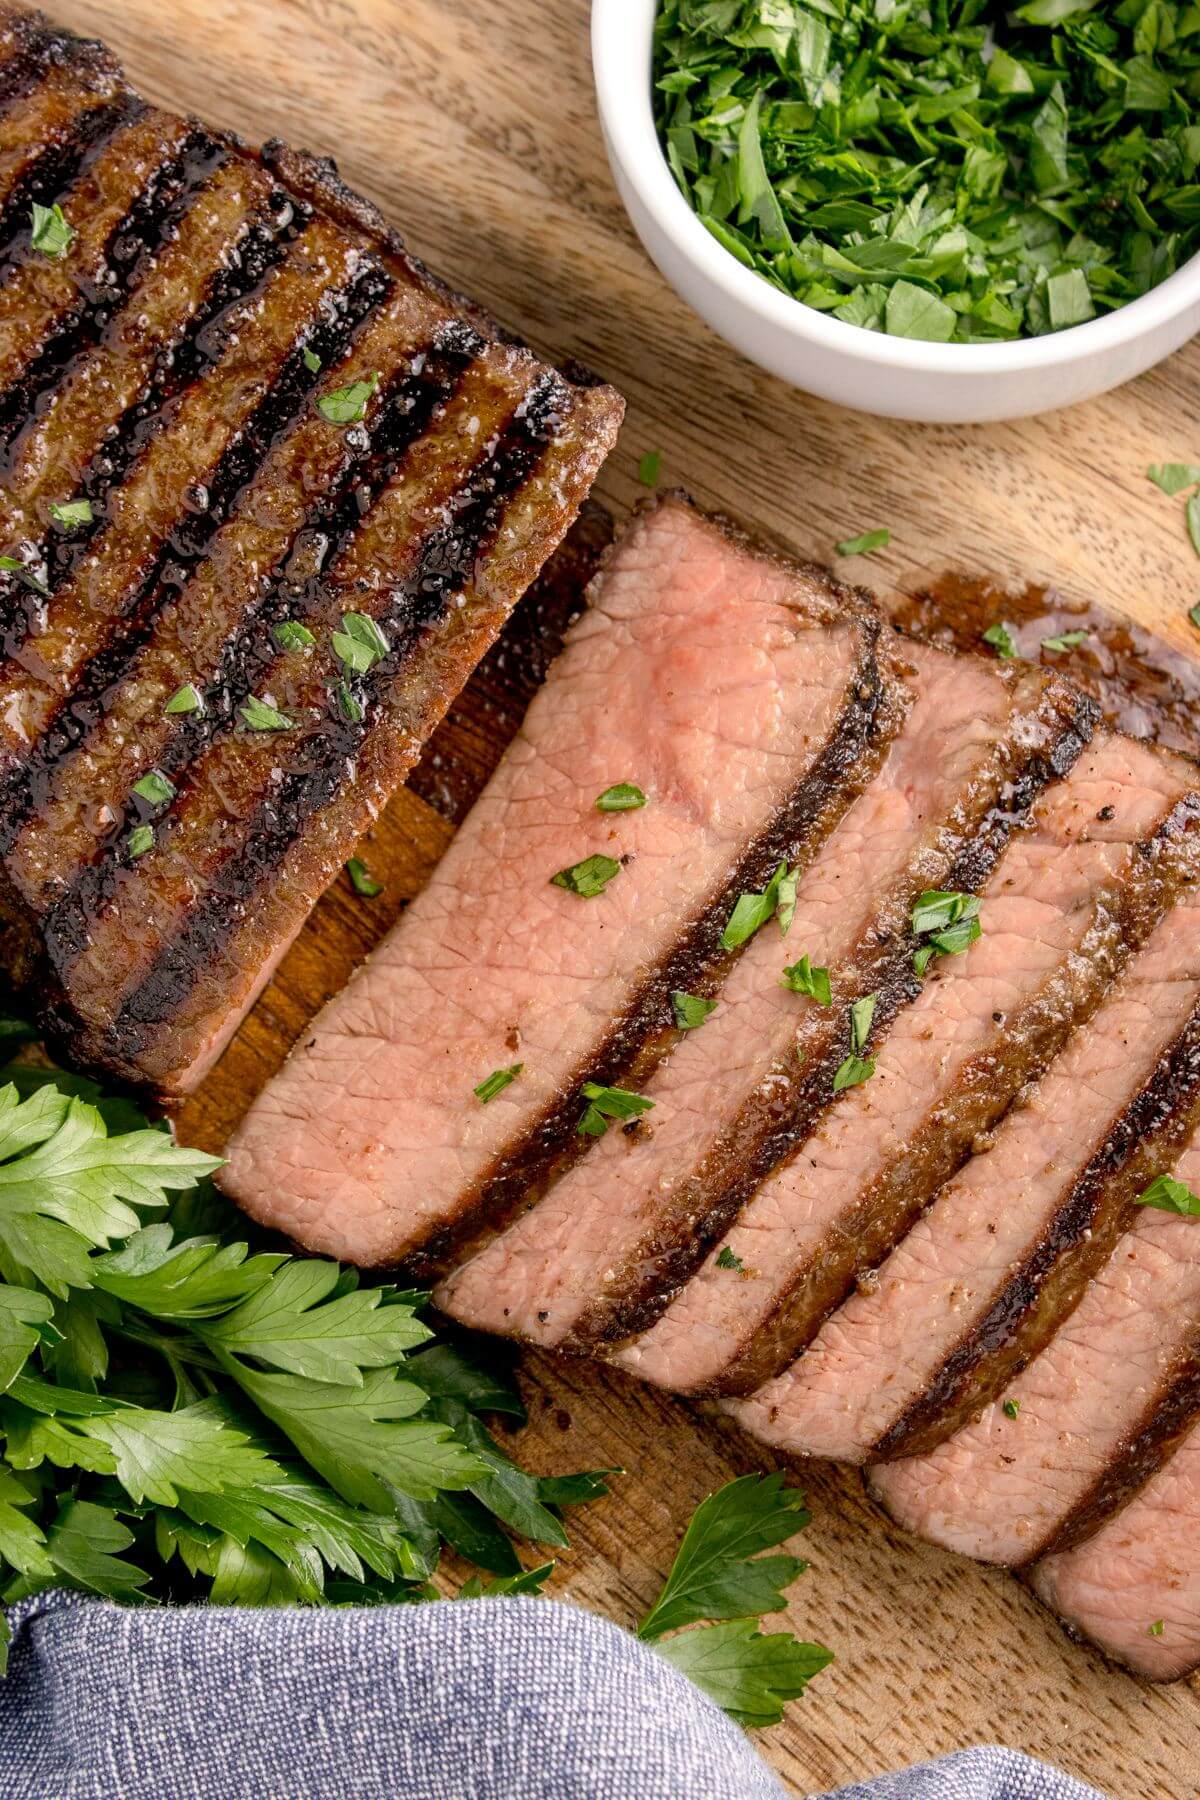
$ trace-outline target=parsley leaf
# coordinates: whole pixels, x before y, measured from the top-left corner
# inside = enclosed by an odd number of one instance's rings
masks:
[[[621,782],[610,786],[599,795],[594,804],[597,810],[603,812],[620,812],[639,809],[647,804],[647,796],[637,785],[627,782]]]
[[[50,510],[52,520],[64,530],[69,530],[81,525],[85,525],[93,522],[93,511],[91,501],[84,498],[60,503],[51,503]]]
[[[321,396],[317,401],[317,409],[328,422],[340,424],[359,422],[365,418],[367,402],[379,385],[380,373],[375,371],[368,379],[356,381]]]
[[[49,596],[49,588],[25,563],[10,555],[0,555],[0,572],[11,573],[24,585],[42,597]]]
[[[360,896],[368,899],[378,897],[384,890],[384,884],[373,877],[366,863],[360,857],[351,857],[347,862],[345,867],[355,893]]]
[[[653,450],[643,454],[638,465],[638,479],[641,484],[649,488],[656,487],[660,479],[663,456],[661,450]]]
[[[1018,656],[1017,644],[1008,625],[998,621],[986,629],[983,634],[983,641],[993,647],[1001,659],[1012,659]]]
[[[587,1103],[577,1125],[577,1134],[592,1137],[603,1136],[608,1128],[608,1122],[633,1119],[654,1107],[654,1101],[632,1091],[617,1087],[602,1086],[592,1082],[585,1082],[581,1089],[581,1095]]]
[[[31,248],[52,259],[58,259],[65,255],[77,233],[66,217],[60,204],[55,203],[49,207],[34,201],[31,208]]]
[[[681,1030],[693,1030],[702,1025],[716,1007],[717,1001],[693,995],[682,990],[674,990],[671,995],[673,1014],[676,1027]]]
[[[175,798],[177,790],[174,785],[161,771],[154,769],[133,785],[132,791],[149,804],[156,807],[165,804]]]
[[[776,912],[780,903],[782,886],[788,873],[786,862],[781,861],[762,893],[745,892],[739,897],[722,934],[722,945],[727,950],[735,949],[750,939]],[[791,901],[794,907],[794,890]]]
[[[1164,1174],[1156,1178],[1137,1198],[1137,1204],[1144,1205],[1186,1216],[1200,1217],[1200,1198],[1184,1183]]]
[[[188,714],[202,709],[202,697],[198,689],[192,683],[185,683],[176,690],[167,702],[164,708],[165,714]]]
[[[698,1683],[718,1704],[744,1723],[767,1724],[779,1719],[783,1702],[801,1693],[811,1677],[833,1660],[830,1652],[819,1646],[799,1643],[789,1632],[762,1636],[755,1627],[762,1614],[781,1610],[786,1603],[783,1590],[808,1566],[794,1555],[759,1556],[806,1528],[810,1518],[799,1490],[784,1488],[781,1473],[762,1477],[750,1475],[729,1483],[697,1507],[659,1597],[641,1623],[637,1634]]]
[[[293,722],[286,714],[269,703],[251,694],[239,707],[239,714],[248,728],[255,731],[279,731],[291,729]]]
[[[319,371],[322,365],[321,358],[311,347],[306,345],[303,349],[302,356],[305,368],[311,373],[315,373]]]
[[[963,892],[930,890],[921,895],[911,911],[912,927],[915,934],[929,933],[927,941],[916,950],[912,958],[917,975],[923,975],[934,956],[960,954],[981,937],[980,900],[975,896]]]
[[[1175,497],[1186,489],[1200,485],[1200,466],[1176,462],[1160,465],[1152,466],[1146,470],[1148,478],[1170,497]]]
[[[299,620],[287,619],[276,624],[272,630],[272,635],[277,646],[285,652],[310,648],[316,643],[315,634]]]
[[[605,854],[597,853],[572,866],[558,871],[551,879],[551,884],[564,888],[580,897],[589,898],[602,894],[608,885],[621,871],[620,863]]]
[[[721,1269],[741,1272],[745,1269],[743,1260],[726,1244],[720,1251],[715,1260],[715,1266]]]
[[[523,1064],[519,1063],[505,1068],[495,1070],[473,1089],[474,1095],[485,1105],[511,1084],[523,1070]]]
[[[349,611],[342,618],[342,631],[332,633],[332,643],[336,654],[350,672],[356,674],[365,674],[389,653],[390,645],[378,623],[371,616]]]
[[[890,544],[890,531],[887,527],[870,530],[854,538],[839,542],[836,546],[836,552],[839,557],[848,557],[868,553]]]
[[[148,825],[139,825],[131,831],[128,840],[128,849],[130,857],[136,861],[153,847],[155,839],[153,828]]]
[[[794,992],[809,996],[822,1006],[830,1006],[832,999],[831,982],[828,968],[823,966],[813,966],[808,955],[804,954],[795,964],[785,967],[782,973],[781,984]]]
[[[1042,649],[1054,652],[1065,652],[1078,647],[1086,641],[1090,635],[1088,630],[1074,630],[1044,638],[1041,642]]]

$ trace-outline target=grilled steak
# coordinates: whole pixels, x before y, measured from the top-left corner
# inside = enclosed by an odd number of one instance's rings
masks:
[[[1084,1234],[1098,1257],[1102,1252],[1094,1201],[1112,1167],[1111,1110],[1081,1129],[1077,1094],[1096,1092],[1097,1072],[1110,1058],[1111,1019],[1103,1007],[1029,1098],[998,1126],[990,1149],[972,1158],[885,1261],[829,1320],[793,1368],[732,1410],[748,1431],[791,1451],[853,1461],[914,1453],[950,1434],[976,1406],[1002,1389],[1015,1356],[1031,1354],[1032,1332],[1048,1333],[1066,1305],[1065,1258]],[[982,939],[962,958],[946,959],[940,981],[894,1029],[881,1059],[880,1076],[894,1057],[902,1085],[899,1104],[889,1111],[889,1088],[883,1087],[878,1106],[889,1124],[879,1185],[909,1219],[922,1184],[912,1179],[964,1154],[1044,1058],[1044,1046],[1091,1012],[1113,973],[1186,879],[1200,874],[1200,803],[1186,790],[1196,771],[1121,738],[1101,736],[1036,810],[1036,831],[1016,838],[985,895]],[[1159,1052],[1153,1035],[1124,1069],[1113,1069],[1117,1111],[1122,1090],[1136,1097]],[[850,1139],[835,1169],[823,1175],[843,1187],[868,1151]],[[869,1229],[850,1226],[869,1271]],[[994,1355],[998,1333],[1006,1345],[1003,1372]],[[870,1115],[859,1108],[858,1131],[865,1139]],[[981,1365],[990,1383],[986,1395],[976,1385]],[[1025,1312],[1013,1312],[1018,1283]],[[873,1100],[879,1077],[862,1094]]]
[[[798,1142],[826,1103],[847,1046],[847,1002],[878,989],[877,1030],[910,997],[914,986],[909,916],[915,896],[928,887],[979,884],[992,865],[1009,823],[1055,767],[1070,766],[1092,715],[1064,685],[1028,670],[1014,676],[994,665],[914,645],[905,650],[911,710],[875,781],[854,804],[800,880],[788,939],[771,925],[752,940],[722,990],[712,1019],[684,1039],[644,1090],[657,1109],[633,1136],[612,1132],[558,1182],[551,1194],[439,1288],[439,1305],[463,1322],[580,1350],[654,1319],[755,1187]],[[782,987],[780,969],[804,952],[834,973],[833,1006],[821,1008]],[[654,1364],[655,1380],[691,1387],[709,1349],[701,1333],[674,1364],[669,1356]],[[638,1349],[621,1360],[641,1370]]]
[[[19,566],[0,577],[0,933],[6,959],[74,1060],[167,1095],[190,1088],[219,1052],[330,878],[416,759],[422,744],[575,514],[618,427],[622,405],[610,389],[568,381],[432,279],[328,165],[269,144],[260,156],[142,103],[104,52],[55,31],[38,17],[0,9],[0,54],[8,57],[0,124],[0,433],[0,550]],[[30,238],[32,204],[61,206],[71,235],[48,251]]]
[[[640,517],[618,546],[518,736],[424,891],[399,926],[316,1022],[307,1042],[260,1098],[231,1146],[225,1184],[249,1210],[309,1246],[369,1264],[386,1264],[419,1247],[430,1261],[499,1219],[559,1161],[587,1143],[577,1132],[583,1079],[608,1083],[652,1062],[674,1038],[672,991],[707,992],[727,961],[719,936],[738,891],[764,885],[780,857],[799,857],[822,838],[870,758],[880,692],[874,617],[826,576],[759,552],[674,498]],[[597,855],[609,857],[607,891],[589,897],[551,879]],[[597,797],[620,781],[639,783],[650,803],[622,813],[597,811]],[[491,1073],[521,1064],[521,1074],[485,1104],[471,1094]]]
[[[1162,1232],[1160,1219],[1142,1213],[1086,1286],[1150,1175],[1170,1165],[1200,1117],[1200,905],[1193,895],[1169,913],[1086,1031],[1049,1075],[1029,1112],[1039,1115],[1033,1143],[995,1166],[1008,1203],[1023,1207],[1047,1164],[1061,1166],[1083,1138],[1080,1105],[1108,1131],[1092,1164],[1064,1195],[1065,1204],[1029,1213],[1027,1242],[1011,1260],[1008,1287],[982,1319],[993,1366],[968,1367],[965,1384],[985,1405],[975,1418],[931,1452],[873,1469],[872,1488],[897,1520],[935,1541],[984,1559],[1018,1565],[1082,1535],[1152,1469],[1178,1402],[1171,1396],[1180,1383],[1194,1406],[1200,1272],[1194,1233]],[[1066,1111],[1077,1142],[1069,1149],[1052,1127]],[[1149,1081],[1135,1104],[1127,1098],[1134,1074]],[[1173,1274],[1159,1251],[1165,1243],[1181,1261]],[[1066,1320],[1020,1373],[1064,1311]],[[1026,1192],[1011,1177],[1029,1168]]]

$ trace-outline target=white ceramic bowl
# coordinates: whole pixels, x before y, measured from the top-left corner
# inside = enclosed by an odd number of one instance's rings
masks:
[[[592,55],[601,120],[617,187],[643,244],[666,278],[709,324],[740,351],[774,374],[827,399],[884,416],[931,422],[979,422],[1034,414],[1089,398],[1139,374],[1179,347],[1200,329],[1200,255],[1152,291],[1117,311],[1054,335],[993,345],[956,345],[897,338],[848,324],[797,302],[744,267],[712,238],[681,195],[660,148],[654,125],[651,88],[652,29],[658,0],[592,0]]]

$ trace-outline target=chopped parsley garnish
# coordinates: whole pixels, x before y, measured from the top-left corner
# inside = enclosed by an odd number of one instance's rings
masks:
[[[251,694],[239,707],[239,713],[245,724],[253,731],[279,731],[291,729],[293,722],[286,714],[267,702]]]
[[[155,835],[153,829],[148,825],[139,825],[131,831],[128,841],[128,849],[131,859],[138,859],[151,849],[155,841]]]
[[[857,537],[839,542],[835,547],[838,557],[847,557],[869,553],[890,544],[890,530],[886,528],[877,528],[865,532]]]
[[[829,969],[823,966],[813,966],[807,953],[796,963],[784,968],[781,979],[782,985],[795,992],[809,996],[823,1006],[830,1006],[832,997]]]
[[[361,897],[368,898],[375,898],[384,891],[384,884],[373,877],[365,861],[358,857],[351,857],[347,862],[345,867],[355,893]]]
[[[326,420],[336,424],[355,423],[364,419],[368,400],[378,387],[380,378],[379,372],[375,372],[367,380],[359,380],[321,396],[317,401],[317,409]]]
[[[779,1721],[784,1703],[802,1693],[810,1680],[833,1660],[832,1653],[820,1645],[800,1642],[787,1631],[763,1634],[756,1627],[761,1614],[784,1610],[785,1590],[806,1568],[806,1562],[787,1553],[754,1560],[760,1552],[777,1548],[808,1525],[810,1518],[802,1491],[784,1487],[782,1473],[751,1475],[732,1481],[701,1503],[689,1525],[662,1590],[637,1632],[744,1727],[763,1727]]]
[[[1090,634],[1087,630],[1079,629],[1047,637],[1041,641],[1041,648],[1052,652],[1066,652],[1078,647],[1086,641]]]
[[[833,1091],[835,1095],[870,1079],[876,1071],[876,1059],[862,1054],[867,1046],[879,996],[873,994],[859,999],[850,1008],[851,1045],[849,1054],[843,1061],[835,1073],[833,1081]]]
[[[365,674],[389,653],[390,645],[379,624],[367,614],[349,612],[342,615],[342,631],[332,633],[332,645],[338,657],[350,672],[360,675]]]
[[[1147,1635],[1154,1638],[1162,1637],[1164,1630],[1164,1621],[1160,1619],[1150,1624],[1147,1629]]]
[[[990,626],[983,634],[983,641],[995,649],[998,656],[1007,659],[1017,658],[1018,654],[1017,645],[1009,626],[1001,621]]]
[[[45,583],[39,578],[20,560],[9,555],[0,555],[0,572],[11,573],[26,586],[36,593],[44,597],[48,596],[49,590]]]
[[[1166,1175],[1160,1175],[1138,1196],[1135,1203],[1186,1216],[1200,1217],[1200,1198],[1186,1184]]]
[[[1002,1409],[1006,1417],[1014,1421],[1018,1417],[1020,1410],[1020,1399],[1008,1398],[1003,1403]]]
[[[929,933],[928,940],[915,951],[913,961],[916,974],[923,975],[934,956],[960,954],[981,936],[980,901],[976,896],[956,891],[929,890],[921,895],[912,910],[912,929],[917,936]]]
[[[622,865],[617,861],[601,852],[590,856],[575,865],[560,870],[551,879],[551,884],[564,888],[580,897],[589,898],[602,894],[608,885],[620,872]]]
[[[348,679],[343,678],[338,684],[334,694],[339,714],[347,723],[355,724],[362,723],[364,716],[364,708],[352,689]]]
[[[485,1105],[510,1085],[522,1072],[523,1062],[495,1070],[473,1089],[475,1096]]]
[[[1188,616],[1191,623],[1198,629],[1200,629],[1200,602],[1196,605],[1189,609]]]
[[[781,900],[781,891],[788,874],[787,863],[781,861],[762,893],[745,892],[739,897],[722,934],[722,945],[727,951],[739,947],[751,938],[778,910]],[[793,887],[790,900],[793,907],[795,896]]]
[[[647,796],[639,786],[629,782],[623,782],[611,785],[599,795],[594,803],[596,809],[602,812],[621,812],[639,809],[647,804]]]
[[[300,621],[288,619],[277,623],[272,630],[272,635],[278,648],[284,651],[292,651],[310,648],[315,644],[316,638],[312,631]]]
[[[578,1135],[597,1137],[604,1135],[610,1121],[630,1120],[653,1108],[655,1101],[629,1090],[584,1082],[580,1093],[587,1104],[577,1124]]]
[[[720,1269],[740,1272],[744,1272],[744,1264],[741,1258],[733,1252],[729,1245],[725,1245],[715,1259],[715,1266]]]
[[[681,990],[674,990],[671,995],[672,1007],[676,1026],[681,1030],[692,1030],[702,1025],[716,1007],[716,1001],[693,995]]]
[[[93,522],[93,510],[91,502],[86,497],[81,499],[58,503],[51,503],[50,511],[53,521],[65,531]]]
[[[859,0],[822,0],[801,7],[786,0],[661,0],[654,32],[656,120],[667,161],[683,194],[712,236],[740,263],[798,301],[858,327],[937,342],[995,342],[1056,332],[1121,307],[1181,268],[1200,246],[1195,36],[1187,10],[1159,0],[1100,5],[1094,0],[1033,0],[1011,11],[962,0],[923,10]]]
[[[66,217],[60,204],[55,203],[49,207],[35,202],[31,206],[31,248],[50,258],[57,259],[65,255],[77,233]]]
[[[663,456],[661,450],[655,450],[644,453],[638,464],[638,481],[648,488],[656,487],[660,479]]]
[[[319,371],[322,365],[320,356],[308,346],[304,346],[302,353],[303,361],[306,368],[311,374]]]
[[[133,785],[132,792],[151,805],[157,806],[165,804],[174,798],[177,791],[174,785],[161,771],[153,769]]]
[[[180,686],[165,704],[164,710],[165,714],[189,714],[202,708],[202,696],[194,684],[186,683]]]

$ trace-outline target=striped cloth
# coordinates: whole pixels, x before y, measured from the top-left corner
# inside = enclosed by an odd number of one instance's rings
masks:
[[[736,1727],[664,1660],[614,1625],[572,1607],[544,1600],[513,1598],[369,1609],[255,1611],[217,1608],[127,1608],[53,1592],[11,1609],[14,1642],[8,1679],[0,1684],[0,1795],[5,1800],[785,1800],[785,1790]],[[937,1763],[841,1791],[838,1800],[1100,1800],[1093,1790],[1005,1749],[975,1749]]]

